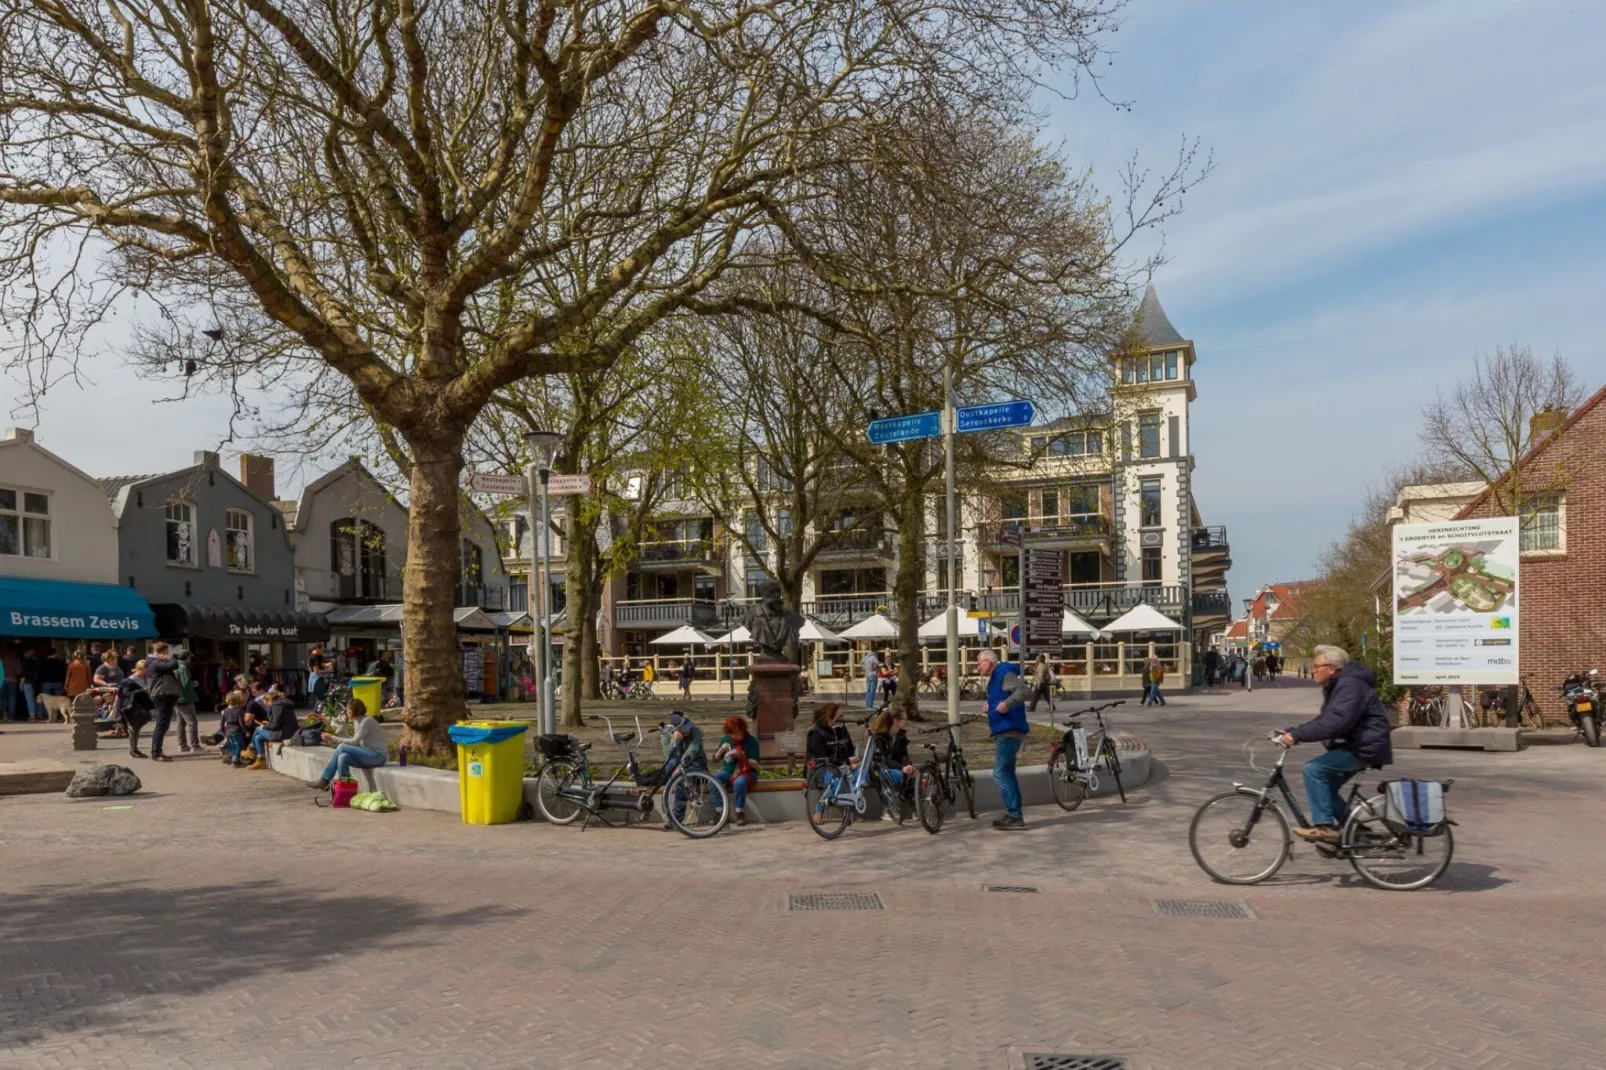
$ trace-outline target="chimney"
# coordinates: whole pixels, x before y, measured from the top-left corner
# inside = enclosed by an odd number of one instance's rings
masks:
[[[272,458],[242,453],[240,457],[240,480],[251,491],[268,501],[276,501],[274,460]]]
[[[26,444],[33,441],[33,430],[13,427],[4,429],[2,440]]]
[[[192,464],[198,466],[215,467],[218,459],[217,453],[210,451],[193,451],[193,457]]]
[[[1530,418],[1530,443],[1535,444],[1544,438],[1560,429],[1566,418],[1566,413],[1548,407],[1542,411],[1533,414]]]

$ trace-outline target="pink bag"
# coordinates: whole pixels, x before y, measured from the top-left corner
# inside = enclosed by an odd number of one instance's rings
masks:
[[[331,784],[332,800],[332,807],[337,808],[349,808],[351,799],[358,793],[358,783],[356,779],[335,779]]]

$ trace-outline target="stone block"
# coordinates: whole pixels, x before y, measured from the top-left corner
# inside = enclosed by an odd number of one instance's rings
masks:
[[[13,762],[0,762],[0,796],[60,792],[73,780],[74,771],[71,767],[55,761],[30,759]]]
[[[66,794],[70,797],[89,797],[133,794],[141,789],[141,780],[134,771],[122,765],[92,765],[77,771],[66,788]]]
[[[1452,748],[1514,753],[1524,747],[1521,730],[1512,728],[1439,728],[1416,726],[1401,726],[1392,732],[1392,741],[1394,748]]]

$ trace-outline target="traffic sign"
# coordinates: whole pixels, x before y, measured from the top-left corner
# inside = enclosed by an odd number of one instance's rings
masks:
[[[933,411],[907,415],[883,418],[871,421],[866,429],[870,444],[881,445],[935,437],[941,434],[941,411]]]
[[[476,472],[469,476],[468,487],[471,492],[488,494],[527,495],[530,489],[528,481],[525,476],[493,473]]]
[[[591,492],[593,485],[592,477],[587,473],[577,474],[554,474],[549,477],[547,490],[550,495],[569,495],[586,494]]]
[[[986,619],[980,619],[978,622],[978,634],[979,638],[984,639],[988,638],[990,630],[990,622]]]
[[[1030,425],[1035,418],[1035,405],[1029,400],[1017,400],[1006,402],[962,407],[957,409],[957,431],[963,433]]]

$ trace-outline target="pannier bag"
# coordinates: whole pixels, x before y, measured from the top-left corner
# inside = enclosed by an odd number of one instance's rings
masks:
[[[547,759],[566,758],[571,757],[575,752],[574,737],[564,734],[542,734],[537,739],[537,748],[540,754]]]
[[[1420,833],[1433,831],[1445,824],[1444,783],[1436,781],[1406,779],[1389,782],[1387,789],[1388,806],[1390,819],[1400,822],[1411,831]]]

